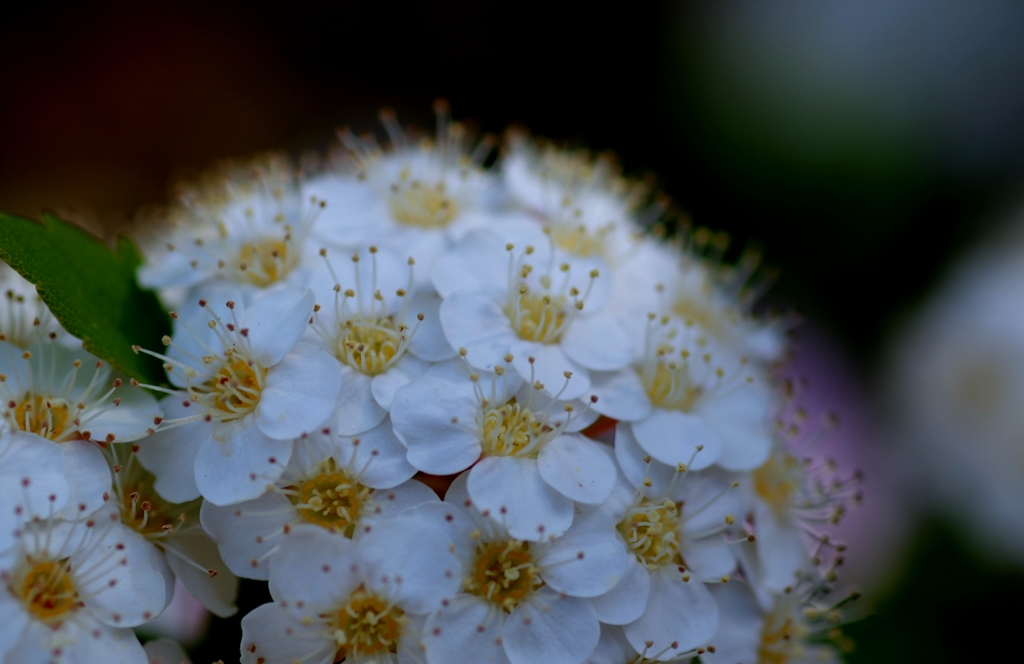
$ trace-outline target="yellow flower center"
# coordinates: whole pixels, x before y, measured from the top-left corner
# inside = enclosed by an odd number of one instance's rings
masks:
[[[396,323],[391,315],[375,319],[363,319],[346,321],[343,325],[341,334],[338,341],[339,358],[353,368],[367,375],[377,375],[386,371],[396,362],[404,352],[403,335],[406,331],[406,327]]]
[[[481,436],[481,444],[486,454],[501,456],[509,456],[518,455],[534,457],[540,452],[539,438],[551,429],[541,422],[530,409],[519,403],[514,398],[503,405],[486,409],[482,417]]]
[[[76,608],[79,604],[78,592],[70,575],[70,569],[65,559],[60,561],[44,561],[33,564],[22,577],[15,590],[22,600],[27,611],[40,621],[51,622],[60,618]]]
[[[753,471],[753,486],[756,494],[767,503],[768,503],[779,517],[784,517],[793,504],[800,486],[801,473],[802,469],[799,461],[794,457],[786,453],[773,453],[762,466]]]
[[[249,282],[257,286],[266,287],[286,277],[293,267],[297,257],[289,255],[287,241],[276,239],[265,239],[243,244],[240,250],[237,262],[239,268]]]
[[[553,297],[549,295],[538,296],[528,293],[521,293],[520,297],[515,300],[515,304],[506,311],[514,329],[521,339],[546,343],[555,343],[559,340],[567,322],[567,299],[563,296]]]
[[[139,482],[133,485],[128,485],[123,488],[120,507],[122,523],[131,527],[144,536],[150,537],[163,535],[167,530],[174,527],[181,510],[174,510],[172,505],[160,498],[153,489],[152,480],[148,482]]]
[[[668,565],[682,565],[683,561],[680,551],[680,517],[677,506],[672,501],[666,500],[660,504],[644,499],[641,503],[628,510],[625,517],[617,526],[619,532],[639,561],[650,569]]]
[[[299,514],[305,521],[351,538],[359,521],[360,516],[373,490],[350,478],[335,466],[333,460],[329,460],[323,472],[297,487],[297,494],[292,497],[293,502],[300,507]]]
[[[479,596],[496,604],[509,613],[533,591],[544,584],[533,561],[528,542],[511,540],[507,542],[479,544],[476,560],[468,578],[464,580],[464,588],[466,592]]]
[[[333,619],[333,636],[338,648],[334,661],[346,660],[353,656],[383,653],[397,653],[399,638],[408,620],[403,611],[381,598],[368,592],[361,585],[350,597],[348,602],[338,610]]]
[[[232,356],[216,373],[207,386],[213,396],[213,408],[239,417],[253,411],[259,402],[267,372],[267,370],[241,358]]]
[[[551,238],[558,247],[571,254],[579,257],[600,256],[606,256],[605,238],[611,226],[605,227],[591,233],[584,225],[576,226],[563,223],[551,226],[550,231]]]
[[[659,361],[654,365],[653,370],[649,368],[640,372],[641,378],[645,385],[647,394],[652,404],[656,407],[689,412],[703,393],[702,387],[692,385],[686,365],[680,365],[673,361],[668,362]]]
[[[13,409],[13,420],[21,430],[53,440],[59,439],[71,422],[69,404],[63,399],[27,394],[20,403],[8,404]]]
[[[786,664],[792,659],[797,659],[802,656],[803,644],[808,631],[801,621],[795,619],[788,614],[778,615],[778,612],[772,612],[767,617],[761,635],[761,640],[758,650],[758,664]]]
[[[448,195],[445,183],[441,181],[432,187],[418,180],[408,180],[408,173],[403,173],[398,183],[393,184],[390,200],[390,207],[393,218],[398,222],[405,225],[429,229],[445,228],[458,214],[458,205],[456,200]]]

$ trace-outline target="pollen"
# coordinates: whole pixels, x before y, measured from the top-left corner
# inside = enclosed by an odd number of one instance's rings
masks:
[[[580,257],[589,257],[593,256],[606,257],[608,253],[606,243],[608,234],[614,227],[610,224],[594,231],[589,230],[586,226],[567,223],[559,223],[550,227],[550,234],[553,241],[556,246],[572,255]]]
[[[403,630],[409,620],[401,609],[394,606],[389,602],[367,591],[362,585],[352,593],[347,603],[338,609],[332,620],[333,638],[338,647],[334,661],[357,659],[361,656],[388,653],[397,653],[399,640]]]
[[[444,180],[432,185],[410,177],[406,168],[391,188],[390,207],[393,218],[401,224],[426,229],[439,229],[448,226],[458,213],[458,203],[448,192]]]
[[[59,440],[71,422],[71,410],[65,400],[48,396],[27,394],[20,403],[17,403],[8,419],[14,422],[19,429],[53,440]]]
[[[552,297],[548,295],[540,296],[527,293],[523,293],[506,312],[516,332],[521,339],[546,343],[557,343],[566,326],[567,320],[567,299],[563,296]]]
[[[301,518],[308,522],[351,538],[353,535],[362,513],[369,500],[372,490],[351,478],[336,466],[332,458],[322,467],[324,471],[299,485],[291,498],[298,508]]]
[[[636,556],[639,562],[650,570],[669,565],[677,566],[684,564],[680,551],[680,515],[676,504],[669,500],[659,503],[644,498],[628,511],[617,527],[630,549]]]
[[[367,318],[361,317],[347,321],[342,325],[337,347],[339,359],[358,371],[367,375],[373,376],[383,373],[392,367],[405,351],[406,343],[404,326],[397,324],[392,316],[383,316],[379,318]]]
[[[466,592],[479,596],[499,606],[506,612],[510,612],[534,591],[544,584],[534,563],[528,542],[515,540],[504,542],[479,543],[476,558],[468,577],[464,581],[464,587]]]
[[[483,449],[486,454],[504,456],[525,456],[536,457],[540,450],[543,435],[551,430],[528,408],[514,398],[503,405],[486,409],[483,414],[480,436]]]
[[[26,610],[38,620],[44,622],[57,622],[80,605],[79,597],[66,560],[43,561],[34,563],[29,559],[30,566],[12,588],[20,597]]]
[[[690,412],[703,392],[702,386],[692,384],[686,363],[658,361],[652,367],[642,367],[640,375],[651,403],[658,407],[686,412]]]
[[[245,279],[254,285],[261,287],[266,287],[284,279],[297,264],[298,258],[294,252],[290,252],[288,243],[284,240],[276,239],[264,239],[257,241],[244,243],[240,249],[237,261],[238,266]]]

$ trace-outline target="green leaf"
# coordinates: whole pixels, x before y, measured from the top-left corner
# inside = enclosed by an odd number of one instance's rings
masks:
[[[146,383],[163,384],[167,380],[160,361],[144,354],[135,354],[131,347],[135,344],[152,349],[162,349],[161,337],[171,334],[170,320],[153,292],[140,289],[134,275],[142,259],[138,250],[127,236],[119,235],[114,249],[77,226],[44,210],[40,223],[0,212],[0,257],[36,287],[41,298],[66,330],[83,341],[84,348],[128,375]]]

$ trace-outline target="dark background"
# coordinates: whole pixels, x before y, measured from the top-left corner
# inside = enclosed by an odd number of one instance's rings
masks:
[[[4,9],[0,27],[0,210],[34,217],[46,206],[102,233],[111,233],[148,206],[161,204],[174,180],[198,172],[220,158],[283,148],[294,154],[328,147],[336,127],[373,128],[379,107],[396,107],[401,119],[431,126],[431,100],[445,96],[457,118],[470,118],[485,131],[499,132],[515,121],[546,137],[617,153],[628,174],[657,173],[660,185],[696,223],[730,231],[737,247],[756,240],[783,275],[769,297],[798,306],[841,342],[870,382],[886,335],[939,278],[945,266],[989,228],[1014,215],[1024,161],[1024,53],[1020,45],[1024,16],[1013,4],[995,2],[972,8],[949,2],[777,3],[756,10],[751,3],[619,3],[612,12],[597,5],[435,3],[412,6],[380,2],[186,3],[34,3]],[[993,570],[939,524],[918,539],[909,575],[875,619],[852,628],[860,644],[856,661],[944,661],[999,651],[1003,601],[1019,600],[1020,576]],[[236,660],[237,621],[217,621],[210,641],[194,652],[196,663]],[[986,606],[994,612],[984,633],[946,628],[970,619],[972,606]],[[241,613],[266,599],[260,584],[243,586]],[[949,576],[967,579],[954,591],[942,591]]]

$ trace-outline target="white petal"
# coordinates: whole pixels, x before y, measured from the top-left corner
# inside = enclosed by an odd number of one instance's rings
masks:
[[[509,352],[509,348],[517,339],[506,315],[499,304],[486,295],[466,292],[453,295],[442,303],[439,313],[445,337],[454,349],[466,348],[467,352],[466,359],[475,368],[489,370],[502,363],[502,358]]]
[[[537,460],[506,457],[486,457],[470,469],[467,484],[468,492],[476,508],[490,515],[505,526],[513,537],[524,540],[537,541],[562,535],[572,523],[574,509],[573,502],[556,491],[541,478]]]
[[[633,554],[628,555],[624,576],[614,588],[606,594],[591,599],[591,601],[601,622],[614,625],[622,625],[630,623],[641,617],[645,610],[650,589],[650,574]]]
[[[305,294],[287,289],[268,291],[247,307],[244,313],[244,320],[249,330],[247,337],[253,354],[253,359],[262,367],[269,368],[281,361],[296,345],[308,326],[315,302],[315,297],[312,290],[307,290]]]
[[[51,629],[42,623],[33,620],[28,622],[23,631],[13,644],[4,644],[10,647],[4,663],[10,662],[20,664],[52,664],[51,650],[49,646],[55,634]],[[69,631],[65,629],[60,632]]]
[[[213,576],[186,562],[183,558],[172,553],[167,553],[167,561],[178,580],[186,590],[210,612],[222,618],[228,617],[237,612],[236,600],[239,582],[237,577],[227,568],[218,551],[217,546],[212,539],[200,530],[172,537],[165,541],[165,548],[172,548],[194,562],[217,573]]]
[[[393,488],[376,490],[371,493],[368,506],[361,520],[369,525],[364,532],[370,532],[373,524],[381,520],[392,518],[408,510],[424,504],[441,504],[440,500],[434,491],[418,480],[410,480]]]
[[[131,629],[112,627],[100,624],[79,625],[77,637],[74,641],[63,648],[62,664],[93,664],[100,661],[106,664],[144,664],[147,660],[145,652],[138,639]]]
[[[19,431],[0,432],[0,499],[5,507],[0,512],[0,529],[5,533],[15,526],[13,506],[18,505],[31,508],[37,515],[46,516],[49,509],[59,510],[67,503],[70,493],[69,483],[64,474],[65,458],[62,446],[36,435]]]
[[[709,581],[714,581],[734,572],[736,565],[735,546],[724,541],[721,534],[691,543],[684,542],[681,552],[688,568],[697,578]]]
[[[647,641],[654,641],[649,651],[657,653],[667,648],[667,652],[659,659],[666,660],[677,654],[708,644],[717,631],[719,622],[718,608],[705,584],[692,580],[688,583],[660,572],[653,575],[646,610],[640,619],[623,627],[625,634],[630,643],[638,652],[642,652]],[[674,642],[677,648],[670,648]]]
[[[512,664],[579,664],[585,661],[597,645],[600,635],[600,626],[595,612],[588,600],[562,596],[546,588],[541,588],[525,603],[520,606],[506,619],[502,634],[505,650]]]
[[[408,448],[408,461],[420,471],[441,475],[456,473],[468,467],[480,457],[481,445],[475,432],[477,408],[471,385],[458,385],[447,380],[427,375],[398,390],[392,405],[391,420],[396,435]]]
[[[628,664],[634,662],[638,654],[625,637],[620,627],[601,624],[601,636],[597,646],[586,664]]]
[[[593,442],[580,434],[562,434],[545,445],[540,452],[537,459],[539,472],[546,482],[564,496],[580,503],[599,506],[610,494],[615,482],[616,472],[612,449],[605,445]]]
[[[803,535],[798,527],[792,523],[780,522],[771,508],[758,501],[755,505],[755,528],[758,557],[761,563],[762,573],[761,581],[767,588],[778,593],[794,583],[795,574],[806,567],[809,562],[808,550],[804,543]]]
[[[419,323],[415,333],[409,341],[408,351],[418,358],[431,362],[439,362],[456,357],[456,349],[451,346],[445,336],[441,325],[439,312],[442,300],[436,293],[421,293],[412,298],[408,305],[408,311],[414,314],[424,313],[424,320]]]
[[[402,516],[424,523],[432,523],[435,528],[443,530],[449,534],[455,547],[455,554],[462,566],[464,574],[468,574],[476,559],[477,544],[479,540],[479,526],[467,510],[457,505],[445,502],[425,502],[403,511]]]
[[[650,456],[639,444],[633,434],[631,425],[620,421],[616,426],[614,449],[620,470],[634,487],[639,487],[646,479],[650,479],[651,483],[649,495],[656,496],[664,496],[668,494],[671,483],[677,472],[676,467],[667,465],[653,460],[649,463],[644,459]]]
[[[208,501],[203,502],[200,514],[202,528],[216,540],[221,555],[229,570],[241,577],[266,581],[269,577],[269,559],[266,554],[272,549],[282,543],[282,536],[278,535],[284,526],[297,518],[298,513],[288,498],[281,493],[269,492],[254,500],[234,505],[219,507]]]
[[[164,498],[174,503],[185,503],[200,496],[195,477],[195,460],[202,443],[212,437],[215,424],[197,421],[165,430],[161,430],[139,442],[139,449],[136,456],[145,469],[156,476],[155,490]],[[183,404],[188,397],[183,394],[166,397],[162,402],[167,419],[189,416],[195,412],[195,407],[184,408]]]
[[[312,345],[300,343],[266,374],[266,382],[257,409],[257,424],[266,436],[278,440],[292,439],[315,430],[330,416],[341,388],[341,370],[336,360]]]
[[[328,639],[321,635],[322,623],[315,621],[308,625],[296,620],[284,609],[271,602],[258,607],[242,618],[241,664],[285,664],[298,660],[306,664],[332,664],[336,649],[333,639]]]
[[[446,601],[444,605],[427,618],[424,634],[427,660],[430,664],[449,664],[463,660],[468,654],[472,654],[474,662],[485,662],[499,664],[509,664],[501,640],[501,632],[504,622],[504,612],[494,610],[489,604],[480,598],[468,594],[460,593]]]
[[[212,437],[203,441],[195,459],[195,473],[196,483],[204,498],[218,505],[227,505],[253,499],[263,494],[267,484],[273,483],[282,473],[291,455],[292,442],[269,439],[256,425],[254,417],[250,415],[242,419],[219,424],[215,429]]]
[[[74,440],[60,444],[64,454],[63,469],[68,482],[70,494],[63,508],[56,513],[63,518],[77,519],[94,511],[104,504],[104,495],[110,491],[112,480],[110,468],[101,450],[93,443],[81,440]]]
[[[590,386],[589,372],[585,368],[569,359],[558,344],[543,344],[526,341],[517,341],[508,348],[514,358],[512,364],[525,382],[541,381],[547,394],[555,395],[561,392],[559,400],[571,400],[579,398],[588,393]],[[572,372],[572,377],[567,381],[565,375],[566,371]],[[530,356],[535,360],[531,369]]]
[[[734,664],[738,662],[757,662],[762,632],[764,625],[764,617],[748,588],[738,582],[717,585],[712,591],[720,611],[720,621],[719,630],[711,642],[716,648],[714,653],[707,652],[701,656],[702,662],[718,664]]]
[[[339,437],[336,441],[333,455],[342,465],[349,464],[354,468],[360,469],[359,481],[366,486],[378,489],[394,487],[413,477],[417,471],[406,459],[406,447],[395,436],[390,419],[387,419],[369,431],[364,432],[353,438]]]
[[[358,549],[366,565],[365,579],[367,586],[390,598],[404,610],[411,613],[424,614],[436,609],[443,600],[455,594],[461,583],[461,565],[452,551],[452,542],[446,533],[406,517],[399,516],[378,522],[371,531],[359,540]]]
[[[431,281],[440,296],[446,299],[459,291],[471,291],[499,295],[503,294],[507,284],[507,257],[504,247],[505,240],[486,230],[472,231],[461,239],[457,247],[437,257],[431,268]]]
[[[537,563],[546,584],[556,591],[576,597],[597,597],[610,591],[621,580],[626,568],[627,554],[616,534],[615,526],[607,515],[597,510],[591,510],[576,517],[572,525],[566,533],[549,544],[541,544]]]
[[[682,463],[694,471],[709,467],[717,460],[721,453],[723,444],[720,434],[697,415],[678,411],[655,408],[647,418],[631,424],[633,434],[641,447],[657,460],[672,466]],[[699,452],[695,448],[703,446]]]
[[[767,421],[770,403],[764,392],[751,386],[745,386],[729,396],[712,400],[699,409],[700,414],[719,434],[723,442],[723,449],[717,461],[718,465],[729,470],[742,471],[752,470],[760,466],[768,459],[772,445],[769,425]]]
[[[147,642],[143,647],[148,660],[149,664],[192,664],[182,647],[173,641],[161,638]]]
[[[587,368],[599,371],[614,371],[628,366],[632,361],[634,352],[631,338],[611,313],[602,312],[591,315],[578,316],[562,336],[562,345],[566,355]]]
[[[149,560],[154,546],[134,531],[121,525],[116,525],[102,533],[98,539],[92,539],[84,547],[82,556],[73,558],[74,571],[82,570],[87,583],[76,577],[80,593],[85,597],[84,604],[97,619],[114,627],[130,627],[139,625],[157,616],[171,599],[166,596],[167,585],[165,577],[150,565]]]
[[[649,416],[652,407],[638,374],[631,367],[615,372],[590,372],[591,384],[589,393],[598,397],[598,401],[591,406],[592,410],[613,419],[629,422],[641,420]]]
[[[397,364],[384,373],[374,376],[371,383],[371,391],[378,404],[385,410],[389,410],[396,391],[401,387],[407,384],[412,380],[421,377],[430,367],[429,362],[420,359],[407,353]]]
[[[342,383],[335,406],[334,417],[330,420],[338,434],[349,436],[354,436],[374,428],[386,418],[388,413],[374,399],[371,388],[372,378],[353,369],[346,365],[341,365]]]
[[[161,409],[154,398],[142,388],[122,387],[115,392],[113,397],[119,400],[117,405],[110,408],[84,425],[91,432],[93,440],[106,440],[111,434],[117,442],[129,442],[138,440],[148,435],[148,430],[153,429],[153,419],[162,415]]]
[[[351,593],[362,583],[361,573],[362,569],[361,561],[351,540],[315,526],[304,525],[294,528],[283,539],[280,549],[270,559],[270,591],[275,600],[287,602],[287,611],[300,620],[307,617],[315,621],[322,612],[343,604]]]
[[[13,596],[9,595],[0,599],[0,661],[8,661],[2,659],[3,655],[13,647],[20,637],[29,621],[29,617],[23,608],[19,600],[15,600]]]

